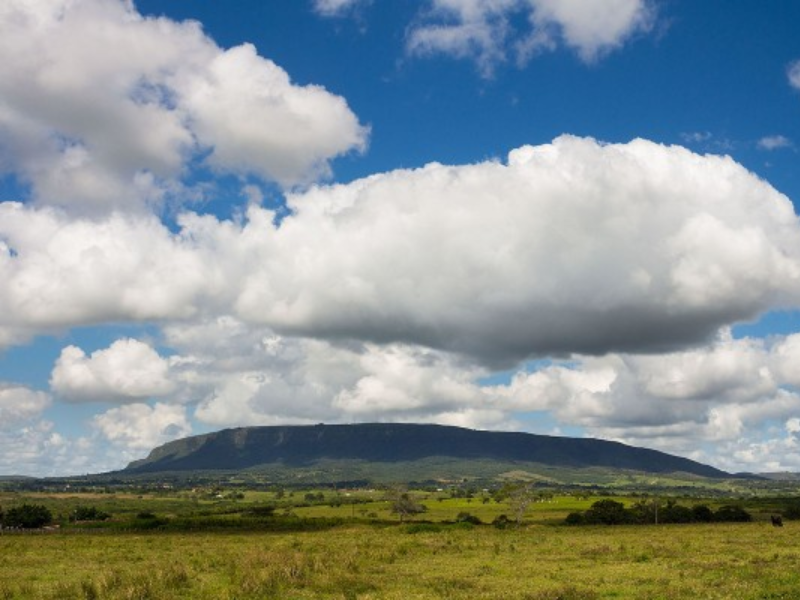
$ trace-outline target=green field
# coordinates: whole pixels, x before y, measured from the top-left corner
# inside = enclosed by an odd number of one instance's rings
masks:
[[[795,598],[799,589],[800,529],[792,524],[777,530],[765,523],[713,525],[573,528],[536,525],[501,531],[491,527],[445,528],[430,531],[411,525],[380,527],[365,525],[340,526],[326,531],[283,533],[191,533],[112,534],[105,533],[0,535],[0,598],[17,598],[531,598]]]
[[[683,525],[567,526],[562,523],[567,513],[588,508],[597,498],[558,496],[531,504],[520,527],[500,529],[488,524],[500,514],[508,514],[510,507],[483,494],[468,499],[434,491],[413,493],[428,511],[401,524],[382,491],[364,490],[340,493],[326,491],[281,493],[249,491],[228,499],[212,492],[145,494],[2,494],[0,504],[5,510],[26,501],[47,505],[62,526],[53,532],[4,532],[0,537],[0,598],[48,599],[299,598],[507,598],[532,599],[611,598],[796,598],[800,587],[800,522],[788,520],[783,528],[773,528],[768,519],[780,500],[751,500],[748,508],[756,520],[740,524],[720,523]],[[74,524],[65,519],[76,506],[95,506],[114,514],[108,522]],[[280,505],[273,518],[259,519],[247,516],[252,506]],[[155,514],[154,527],[147,531],[135,515],[144,509]],[[469,512],[487,524],[449,523],[461,512]],[[316,502],[306,502],[309,493],[323,494]],[[636,499],[616,497],[628,505]]]

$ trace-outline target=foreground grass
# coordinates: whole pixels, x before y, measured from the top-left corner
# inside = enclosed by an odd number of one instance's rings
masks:
[[[780,530],[761,522],[744,524],[570,528],[533,524],[518,530],[497,530],[488,526],[469,528],[440,525],[350,525],[324,531],[289,533],[96,533],[0,535],[0,599],[183,598],[247,599],[254,598],[359,598],[363,599],[454,598],[564,599],[591,598],[795,598],[800,585],[800,574],[795,567],[800,559],[800,524],[792,523]]]

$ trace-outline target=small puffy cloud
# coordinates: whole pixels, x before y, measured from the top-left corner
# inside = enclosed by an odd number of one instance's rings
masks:
[[[178,438],[185,437],[191,433],[191,427],[186,416],[185,406],[157,403],[153,406],[141,403],[137,403],[114,408],[93,418],[92,426],[105,440],[138,456],[144,451],[148,451],[157,446]]]
[[[213,149],[206,162],[221,171],[243,174],[252,173],[288,186],[309,181],[329,174],[328,159],[351,149],[364,149],[366,133],[343,99],[332,95],[319,86],[298,87],[292,84],[287,74],[275,64],[258,56],[253,45],[243,45],[218,55],[209,64],[207,78],[190,86],[182,94],[183,101],[193,118],[193,130],[201,145]]]
[[[440,53],[460,58],[474,59],[483,75],[490,76],[496,64],[505,60],[506,40],[509,35],[509,14],[519,6],[518,0],[433,0],[428,19],[410,29],[407,41],[407,49],[410,54],[421,56]]]
[[[647,0],[510,0],[432,0],[430,10],[420,24],[411,28],[407,42],[408,52],[419,55],[442,53],[461,58],[474,58],[484,75],[490,75],[496,64],[505,60],[509,51],[513,51],[518,61],[524,63],[535,53],[554,49],[563,44],[576,52],[584,62],[591,62],[622,45],[634,34],[650,30],[656,13]],[[512,24],[521,16],[528,21],[529,30],[521,30]]]
[[[333,402],[334,407],[357,420],[409,420],[408,416],[429,421],[433,415],[479,406],[484,400],[483,392],[475,383],[478,373],[454,362],[451,358],[434,352],[403,346],[378,347],[370,345],[359,358],[360,378],[349,388],[338,393]]]
[[[787,74],[790,85],[796,89],[800,90],[800,60],[799,60],[792,63],[787,70]]]
[[[757,142],[757,146],[759,149],[769,151],[793,147],[793,142],[789,139],[782,135],[773,135],[771,136],[766,136],[762,138]]]
[[[650,3],[644,0],[530,0],[533,10],[529,18],[533,26],[533,31],[527,41],[523,42],[526,52],[534,52],[541,48],[551,47],[559,40],[572,49],[586,62],[595,61],[601,56],[621,46],[634,34],[648,31],[652,26],[655,15],[655,11]]]
[[[357,6],[372,1],[370,0],[313,0],[313,9],[318,14],[325,17],[335,17],[346,13]]]
[[[206,164],[222,172],[253,175],[285,185],[304,183],[327,173],[329,159],[351,150],[363,148],[367,133],[342,99],[317,86],[296,86],[279,66],[260,56],[247,44],[224,51],[205,35],[198,23],[143,17],[125,0],[6,0],[0,10],[0,168],[31,184],[35,200],[93,214],[119,210],[141,210],[144,205],[158,204],[181,191],[181,182],[190,163],[204,156]]]
[[[683,132],[679,135],[683,141],[688,144],[699,144],[707,142],[713,138],[713,136],[710,132],[706,131],[697,131],[695,132]]]
[[[40,418],[45,409],[51,405],[50,395],[44,392],[36,391],[23,386],[0,382],[0,430],[6,430],[17,429],[22,425]]]
[[[115,341],[108,349],[99,350],[88,356],[78,347],[72,346],[64,348],[54,367],[50,381],[52,389],[60,396],[71,401],[133,401],[170,394],[175,387],[169,376],[169,363],[148,345],[133,338]]]

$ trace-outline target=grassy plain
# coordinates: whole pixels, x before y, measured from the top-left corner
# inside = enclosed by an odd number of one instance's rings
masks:
[[[797,565],[800,558],[800,529],[793,523],[779,530],[761,522],[745,524],[674,525],[571,528],[532,524],[518,529],[498,530],[488,526],[460,527],[345,525],[325,531],[282,533],[178,533],[120,534],[99,533],[0,535],[0,598],[62,599],[79,598],[209,598],[232,599],[269,598],[500,598],[517,599],[596,598],[796,598],[800,583]]]
[[[177,494],[46,494],[0,496],[4,508],[23,501],[47,504],[55,515],[65,516],[77,505],[92,505],[114,514],[113,522],[77,529],[66,524],[56,533],[6,533],[0,536],[0,599],[257,599],[272,598],[449,599],[750,598],[796,598],[800,589],[800,522],[787,522],[784,528],[774,528],[768,523],[769,503],[754,511],[756,522],[679,525],[570,527],[562,524],[568,511],[587,509],[596,498],[559,497],[532,505],[522,526],[501,530],[489,525],[445,524],[460,512],[467,511],[486,522],[510,509],[505,503],[476,498],[453,498],[434,492],[417,495],[429,509],[417,522],[399,523],[380,492],[362,491],[351,496],[325,494],[334,504],[288,507],[304,498],[300,492],[282,500],[268,492],[246,492],[243,498],[233,500]],[[185,532],[168,528],[145,531],[115,527],[130,521],[144,508],[169,522],[187,515],[206,515],[232,527]],[[255,520],[250,528],[243,508],[281,500],[287,505],[278,511],[303,517],[284,529]]]

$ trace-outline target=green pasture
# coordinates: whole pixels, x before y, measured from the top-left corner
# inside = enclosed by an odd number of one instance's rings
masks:
[[[490,523],[501,515],[512,517],[509,505],[505,502],[497,502],[488,496],[471,498],[451,498],[437,493],[415,493],[414,496],[427,510],[413,519],[438,522],[455,520],[460,513],[468,513],[478,518],[485,523]],[[385,498],[385,493],[374,494],[374,499],[366,502],[350,502],[350,498],[345,497],[339,506],[320,504],[292,509],[297,516],[307,518],[318,518],[323,517],[348,519],[399,520],[391,511],[391,502]],[[526,512],[526,521],[538,522],[542,521],[561,522],[569,512],[588,509],[597,498],[579,500],[566,496],[559,496],[549,500],[532,502]]]
[[[534,524],[500,531],[492,527],[351,524],[314,532],[248,533],[68,533],[0,535],[0,598],[49,599],[217,598],[221,599],[314,598],[408,599],[413,598],[491,599],[622,598],[795,598],[800,585],[800,524],[790,522],[781,530],[763,522],[677,526],[570,527]]]
[[[754,515],[754,522],[678,525],[566,526],[563,519],[572,511],[584,511],[603,496],[543,495],[529,503],[521,525],[499,529],[489,524],[502,514],[514,518],[510,499],[499,501],[487,489],[466,496],[453,490],[407,492],[427,511],[401,519],[391,511],[392,489],[261,491],[220,490],[212,487],[145,493],[0,493],[0,506],[4,511],[27,502],[48,507],[60,528],[50,532],[0,532],[0,600],[141,599],[301,599],[305,598],[426,599],[735,598],[796,598],[800,587],[800,521],[787,521],[783,528],[772,527],[768,517],[796,498],[678,499],[686,505],[701,501],[713,507],[738,502]],[[78,507],[94,507],[113,516],[106,522],[70,523],[69,516]],[[459,513],[468,513],[485,524],[456,523]],[[641,495],[613,496],[630,507]],[[275,506],[274,516],[260,514],[258,508]]]

